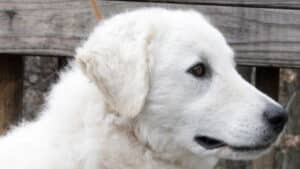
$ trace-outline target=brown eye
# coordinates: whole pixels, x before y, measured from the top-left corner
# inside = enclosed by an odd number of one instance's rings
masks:
[[[202,63],[197,63],[197,64],[188,69],[188,70],[187,72],[192,74],[192,75],[196,77],[200,77],[204,76],[206,71],[205,69],[205,65]]]

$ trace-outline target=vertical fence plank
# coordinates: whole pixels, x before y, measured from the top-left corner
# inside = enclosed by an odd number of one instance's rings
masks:
[[[279,92],[279,68],[269,67],[257,67],[256,70],[256,78],[255,83],[257,88],[271,97],[276,100],[278,100]],[[253,168],[256,169],[275,169],[275,153],[276,152],[272,151],[259,159],[258,159],[253,162]]]
[[[256,81],[255,83],[257,88],[271,97],[275,100],[278,100],[279,92],[279,68],[271,67],[257,67],[256,70]]]
[[[16,121],[20,115],[22,110],[22,101],[23,79],[23,58],[20,56],[0,56],[0,90],[1,88],[0,95],[0,134],[2,134],[6,131],[10,124],[16,122]]]
[[[293,135],[300,135],[300,83],[300,70],[295,71],[297,75],[296,79],[289,82],[290,83],[286,82],[286,86],[285,91],[286,92],[288,97],[291,97],[295,92],[296,94],[295,99],[292,104],[291,102],[289,116],[289,122],[288,122],[286,134]],[[276,168],[281,169],[299,169],[300,167],[300,146],[298,145],[297,145],[292,147],[284,149],[282,152],[282,157],[283,157],[282,161],[282,165]]]

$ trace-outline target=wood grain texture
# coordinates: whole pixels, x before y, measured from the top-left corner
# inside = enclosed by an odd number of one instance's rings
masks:
[[[211,5],[219,5],[238,6],[258,7],[277,8],[296,8],[294,9],[300,8],[300,1],[298,0],[252,0],[136,0],[134,1],[161,2],[181,3],[183,3],[188,4],[186,3],[193,4],[199,4],[206,5],[204,4]]]
[[[87,34],[95,24],[96,20],[94,17],[88,0],[63,0],[59,1],[53,0],[14,0],[10,1],[4,0],[0,0],[0,52],[3,53],[43,55],[73,56],[74,49]]]
[[[211,18],[212,22],[224,33],[230,43],[237,52],[237,60],[240,65],[249,65],[291,67],[295,67],[300,68],[300,10],[292,10],[253,8],[211,6],[156,3],[114,1],[99,1],[105,18],[121,11],[144,7],[151,7],[156,6],[172,8],[188,9],[192,8],[202,12]],[[9,0],[0,0],[0,53],[36,55],[72,56],[74,53],[74,48],[81,43],[96,24],[97,20],[93,14],[88,0]]]
[[[0,134],[2,134],[8,129],[9,125],[10,125],[15,122],[20,116],[22,109],[22,99],[23,77],[23,61],[22,57],[16,56],[1,56],[0,59],[0,90],[1,88],[0,97]]]

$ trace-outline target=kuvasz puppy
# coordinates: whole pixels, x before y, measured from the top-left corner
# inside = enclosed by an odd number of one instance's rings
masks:
[[[67,71],[61,74],[61,79],[53,88],[49,95],[47,103],[39,118],[33,122],[23,124],[17,127],[0,139],[0,168],[7,169],[211,169],[216,163],[218,158],[237,159],[253,159],[267,150],[275,141],[282,130],[287,120],[287,114],[280,105],[242,79],[235,69],[234,54],[221,33],[200,14],[194,11],[169,10],[156,8],[138,10],[118,15],[101,23],[94,31],[86,42],[77,50],[76,60]]]

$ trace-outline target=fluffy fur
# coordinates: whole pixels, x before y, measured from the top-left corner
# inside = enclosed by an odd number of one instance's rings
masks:
[[[194,138],[198,135],[203,135],[222,140],[232,146],[251,146],[271,144],[277,136],[262,119],[262,114],[267,105],[280,106],[241,78],[236,71],[233,59],[233,53],[220,32],[214,27],[200,14],[194,11],[169,10],[158,9],[143,9],[118,15],[101,23],[94,31],[86,42],[77,50],[76,63],[72,63],[69,69],[61,74],[60,81],[54,86],[49,95],[46,105],[39,118],[33,122],[25,123],[12,130],[5,136],[0,139],[0,167],[8,169],[209,169],[214,166],[218,158],[249,159],[254,158],[266,150],[248,151],[236,151],[227,146],[211,150],[205,148],[197,143]],[[199,62],[206,64],[206,77],[196,78],[187,72],[188,68]]]

